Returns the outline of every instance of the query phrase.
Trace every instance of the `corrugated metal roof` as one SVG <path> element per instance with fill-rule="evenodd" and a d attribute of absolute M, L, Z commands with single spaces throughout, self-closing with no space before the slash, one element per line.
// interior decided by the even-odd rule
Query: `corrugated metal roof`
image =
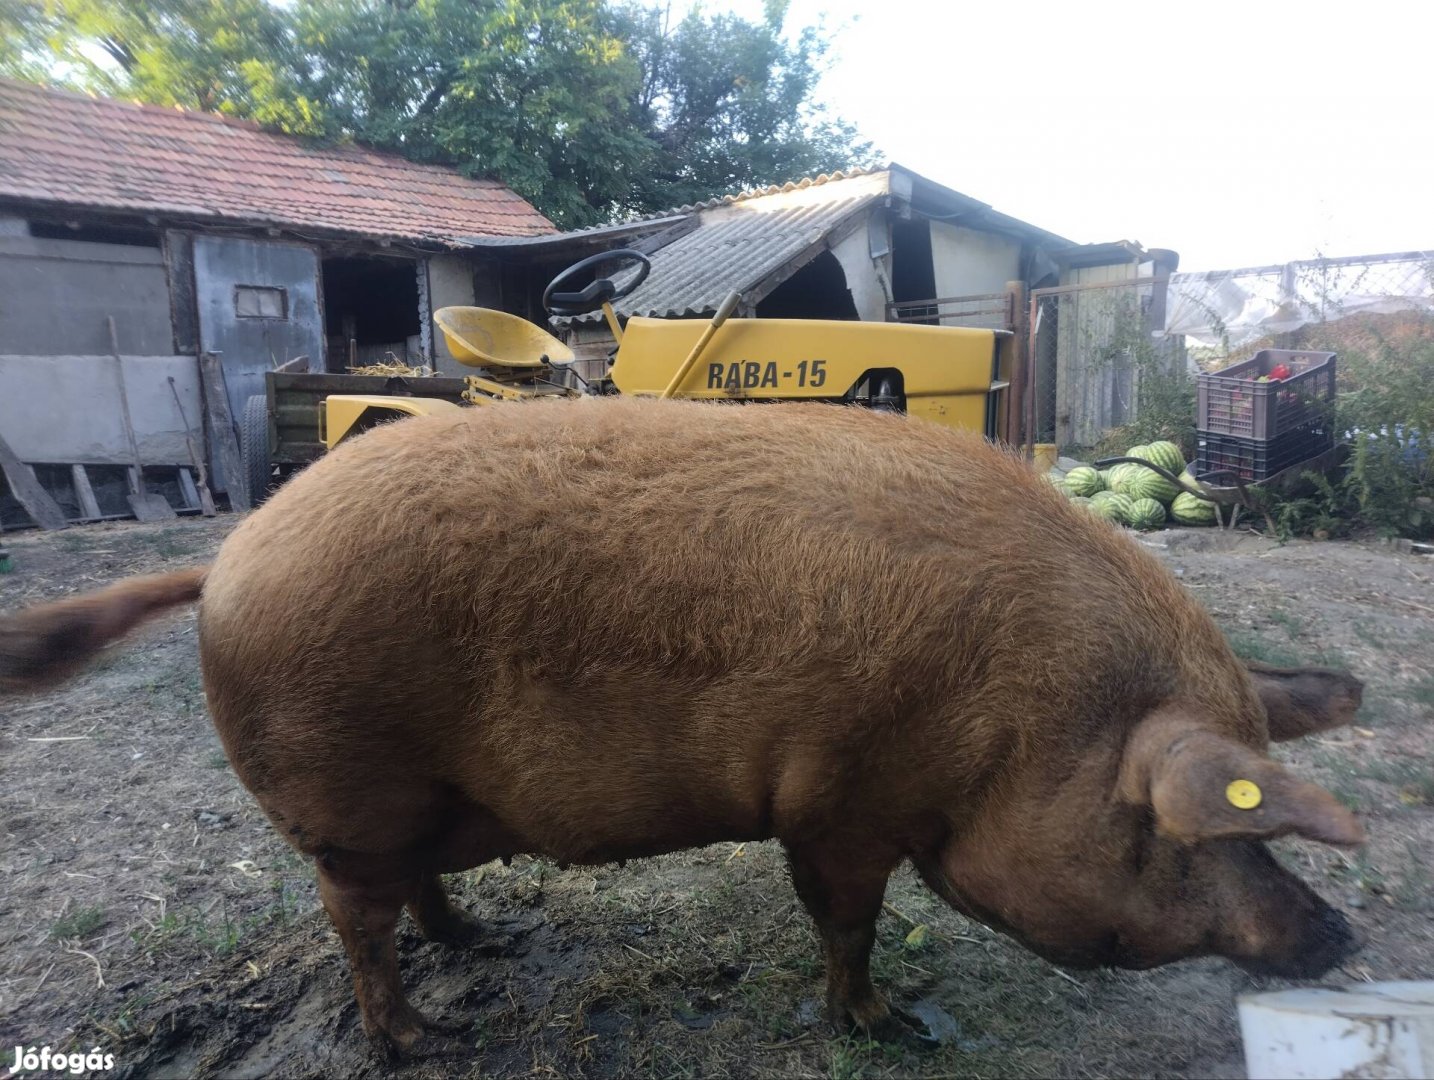
<path fill-rule="evenodd" d="M 739 291 L 750 304 L 762 298 L 750 294 L 756 285 L 821 242 L 847 219 L 888 195 L 890 172 L 882 170 L 828 175 L 767 189 L 712 200 L 677 211 L 701 214 L 699 227 L 651 254 L 652 274 L 638 290 L 614 306 L 624 316 L 678 317 L 715 311 L 730 291 Z M 574 321 L 594 321 L 602 316 L 593 312 Z"/>

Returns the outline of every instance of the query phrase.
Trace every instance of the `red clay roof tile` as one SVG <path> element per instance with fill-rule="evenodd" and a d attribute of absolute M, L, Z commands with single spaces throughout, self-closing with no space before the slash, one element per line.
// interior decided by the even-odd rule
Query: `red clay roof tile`
<path fill-rule="evenodd" d="M 533 236 L 556 232 L 555 227 L 529 203 L 497 181 L 466 178 L 451 168 L 420 164 L 353 144 L 324 144 L 262 130 L 257 124 L 211 114 L 97 98 L 0 78 L 0 198 L 60 206 L 115 209 L 200 220 L 223 220 L 421 243 L 451 243 L 463 236 Z"/>

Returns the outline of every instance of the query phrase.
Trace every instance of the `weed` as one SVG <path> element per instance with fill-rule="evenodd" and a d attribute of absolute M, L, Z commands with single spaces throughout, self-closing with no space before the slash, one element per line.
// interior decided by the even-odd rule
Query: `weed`
<path fill-rule="evenodd" d="M 1384 535 L 1422 538 L 1434 535 L 1434 457 L 1429 444 L 1434 435 L 1434 318 L 1425 315 L 1389 335 L 1372 323 L 1359 340 L 1348 340 L 1351 331 L 1339 321 L 1309 329 L 1301 346 L 1308 348 L 1330 347 L 1339 352 L 1339 393 L 1333 416 L 1333 430 L 1349 440 L 1352 450 L 1339 475 L 1332 479 L 1307 476 L 1313 493 L 1279 502 L 1275 513 L 1282 531 L 1298 533 L 1321 530 L 1333 536 L 1354 526 L 1370 528 Z"/>
<path fill-rule="evenodd" d="M 50 931 L 50 937 L 55 940 L 84 939 L 106 924 L 108 920 L 103 908 L 99 906 L 92 906 L 78 909 L 58 919 L 53 925 Z"/>
<path fill-rule="evenodd" d="M 206 760 L 206 765 L 212 769 L 219 770 L 228 768 L 229 763 L 225 753 L 221 750 L 215 750 L 210 752 Z"/>
<path fill-rule="evenodd" d="M 849 1037 L 833 1041 L 828 1073 L 832 1080 L 857 1080 L 866 1074 L 866 1067 L 869 1062 L 873 1052 L 880 1049 L 879 1044 L 871 1040 Z"/>

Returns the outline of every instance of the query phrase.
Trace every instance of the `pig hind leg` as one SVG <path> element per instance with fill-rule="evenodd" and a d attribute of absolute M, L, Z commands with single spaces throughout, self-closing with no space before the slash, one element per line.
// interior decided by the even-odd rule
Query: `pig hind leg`
<path fill-rule="evenodd" d="M 421 1037 L 426 1026 L 423 1016 L 410 1004 L 404 994 L 396 949 L 396 925 L 402 909 L 417 894 L 420 876 L 393 861 L 353 852 L 331 849 L 318 856 L 319 893 L 324 906 L 338 932 L 348 957 L 356 996 L 365 1033 L 387 1050 L 407 1050 Z"/>
<path fill-rule="evenodd" d="M 486 937 L 483 925 L 477 917 L 453 904 L 439 875 L 463 870 L 515 854 L 528 848 L 523 839 L 511 831 L 489 809 L 451 792 L 444 804 L 440 815 L 445 822 L 445 830 L 425 846 L 422 855 L 423 872 L 407 905 L 409 913 L 423 936 L 429 940 L 454 946 L 470 946 L 483 942 Z M 492 949 L 502 953 L 512 941 L 492 940 L 485 943 Z"/>
<path fill-rule="evenodd" d="M 457 947 L 472 945 L 481 939 L 483 933 L 481 921 L 472 914 L 454 905 L 438 875 L 432 872 L 421 874 L 413 895 L 407 904 L 408 912 L 422 935 L 428 940 Z"/>
<path fill-rule="evenodd" d="M 851 852 L 872 849 L 869 840 L 830 845 L 788 846 L 787 850 L 796 892 L 817 925 L 825 950 L 828 1010 L 833 1025 L 854 1026 L 881 1040 L 926 1044 L 930 1041 L 919 1034 L 920 1024 L 905 1014 L 893 1012 L 871 984 L 869 964 L 887 881 L 900 857 L 871 854 L 854 857 Z"/>

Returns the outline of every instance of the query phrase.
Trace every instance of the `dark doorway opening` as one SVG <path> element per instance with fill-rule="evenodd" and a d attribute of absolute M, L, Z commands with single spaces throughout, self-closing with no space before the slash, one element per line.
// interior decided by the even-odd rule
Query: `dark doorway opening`
<path fill-rule="evenodd" d="M 825 251 L 799 270 L 757 304 L 756 317 L 777 318 L 857 320 L 859 317 L 840 263 L 830 251 Z"/>
<path fill-rule="evenodd" d="M 899 303 L 937 298 L 929 224 L 925 219 L 907 222 L 897 221 L 892 223 L 892 239 L 893 257 L 892 278 L 893 300 Z M 910 321 L 937 324 L 937 309 L 934 305 L 928 310 L 920 308 L 907 309 L 903 321 Z"/>
<path fill-rule="evenodd" d="M 415 365 L 427 362 L 422 355 L 417 264 L 409 260 L 347 257 L 322 260 L 322 283 L 328 370 L 341 371 L 347 368 L 391 361 Z"/>

